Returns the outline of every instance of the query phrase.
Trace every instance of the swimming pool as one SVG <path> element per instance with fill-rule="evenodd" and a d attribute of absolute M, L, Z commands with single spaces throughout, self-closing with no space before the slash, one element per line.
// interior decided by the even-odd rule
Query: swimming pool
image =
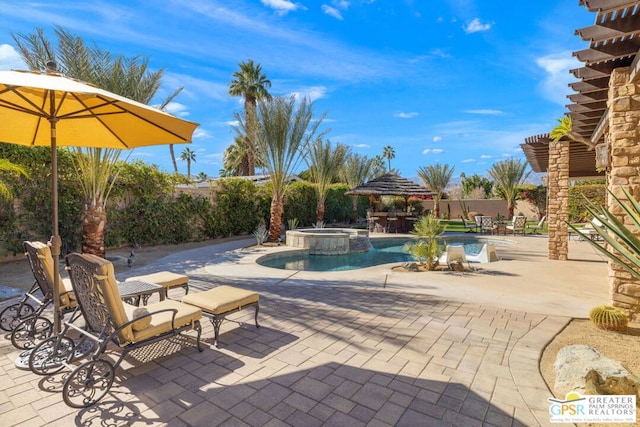
<path fill-rule="evenodd" d="M 353 270 L 383 264 L 401 262 L 412 262 L 416 260 L 403 250 L 403 245 L 412 239 L 410 238 L 380 238 L 371 240 L 372 249 L 367 252 L 338 255 L 311 255 L 305 252 L 289 253 L 285 252 L 272 256 L 267 256 L 257 259 L 258 264 L 268 267 L 281 269 L 324 272 Z M 467 255 L 477 255 L 485 243 L 491 243 L 497 246 L 509 244 L 507 241 L 491 239 L 481 239 L 471 236 L 452 235 L 443 237 L 443 242 L 452 245 L 463 245 Z"/>

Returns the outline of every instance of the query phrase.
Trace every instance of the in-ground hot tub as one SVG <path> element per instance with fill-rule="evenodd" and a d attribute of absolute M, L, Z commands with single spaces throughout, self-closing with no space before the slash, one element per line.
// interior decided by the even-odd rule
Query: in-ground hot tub
<path fill-rule="evenodd" d="M 365 229 L 335 228 L 319 228 L 317 229 L 307 229 L 291 230 L 286 232 L 286 245 L 296 248 L 307 249 L 311 255 L 338 255 L 352 253 L 366 252 L 370 250 L 372 246 L 369 240 L 369 232 Z"/>

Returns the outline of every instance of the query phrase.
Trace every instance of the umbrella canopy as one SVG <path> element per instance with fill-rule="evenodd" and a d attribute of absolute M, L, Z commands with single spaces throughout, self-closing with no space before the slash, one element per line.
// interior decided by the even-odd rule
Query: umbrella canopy
<path fill-rule="evenodd" d="M 411 196 L 428 196 L 436 194 L 424 187 L 419 185 L 412 181 L 392 173 L 387 173 L 355 188 L 344 193 L 347 195 L 361 196 L 359 195 L 375 196 L 390 195 L 403 196 L 407 198 Z"/>
<path fill-rule="evenodd" d="M 54 260 L 54 324 L 55 332 L 60 330 L 58 286 L 59 282 L 59 259 L 61 243 L 58 228 L 57 159 L 56 146 L 129 149 L 141 146 L 187 143 L 191 141 L 192 135 L 198 124 L 182 120 L 160 110 L 53 72 L 0 71 L 0 142 L 32 146 L 50 146 L 52 161 L 53 233 L 51 240 L 51 249 Z"/>

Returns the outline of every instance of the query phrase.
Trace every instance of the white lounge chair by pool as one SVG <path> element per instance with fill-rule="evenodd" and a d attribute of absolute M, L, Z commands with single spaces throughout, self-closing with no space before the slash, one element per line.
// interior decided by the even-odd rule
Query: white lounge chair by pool
<path fill-rule="evenodd" d="M 494 262 L 499 260 L 495 247 L 495 245 L 491 244 L 485 243 L 482 248 L 479 254 L 475 255 L 467 255 L 467 259 L 469 262 L 480 263 L 485 263 Z"/>

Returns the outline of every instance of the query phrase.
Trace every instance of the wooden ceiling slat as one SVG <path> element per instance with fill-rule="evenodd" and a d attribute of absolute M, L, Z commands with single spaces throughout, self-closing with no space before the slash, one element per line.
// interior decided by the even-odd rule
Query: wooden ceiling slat
<path fill-rule="evenodd" d="M 602 12 L 610 10 L 633 6 L 633 5 L 638 2 L 626 0 L 580 0 L 580 5 L 584 5 L 588 11 L 593 12 Z"/>
<path fill-rule="evenodd" d="M 584 50 L 574 52 L 573 55 L 577 57 L 579 61 L 584 62 L 588 65 L 595 62 L 605 61 L 610 60 L 627 57 L 632 54 L 635 54 L 640 48 L 640 38 L 634 37 L 612 43 L 603 44 Z"/>
<path fill-rule="evenodd" d="M 575 30 L 575 34 L 579 36 L 585 41 L 601 41 L 635 33 L 637 33 L 640 28 L 640 14 L 627 13 L 624 17 L 613 19 L 604 20 L 592 26 Z"/>

